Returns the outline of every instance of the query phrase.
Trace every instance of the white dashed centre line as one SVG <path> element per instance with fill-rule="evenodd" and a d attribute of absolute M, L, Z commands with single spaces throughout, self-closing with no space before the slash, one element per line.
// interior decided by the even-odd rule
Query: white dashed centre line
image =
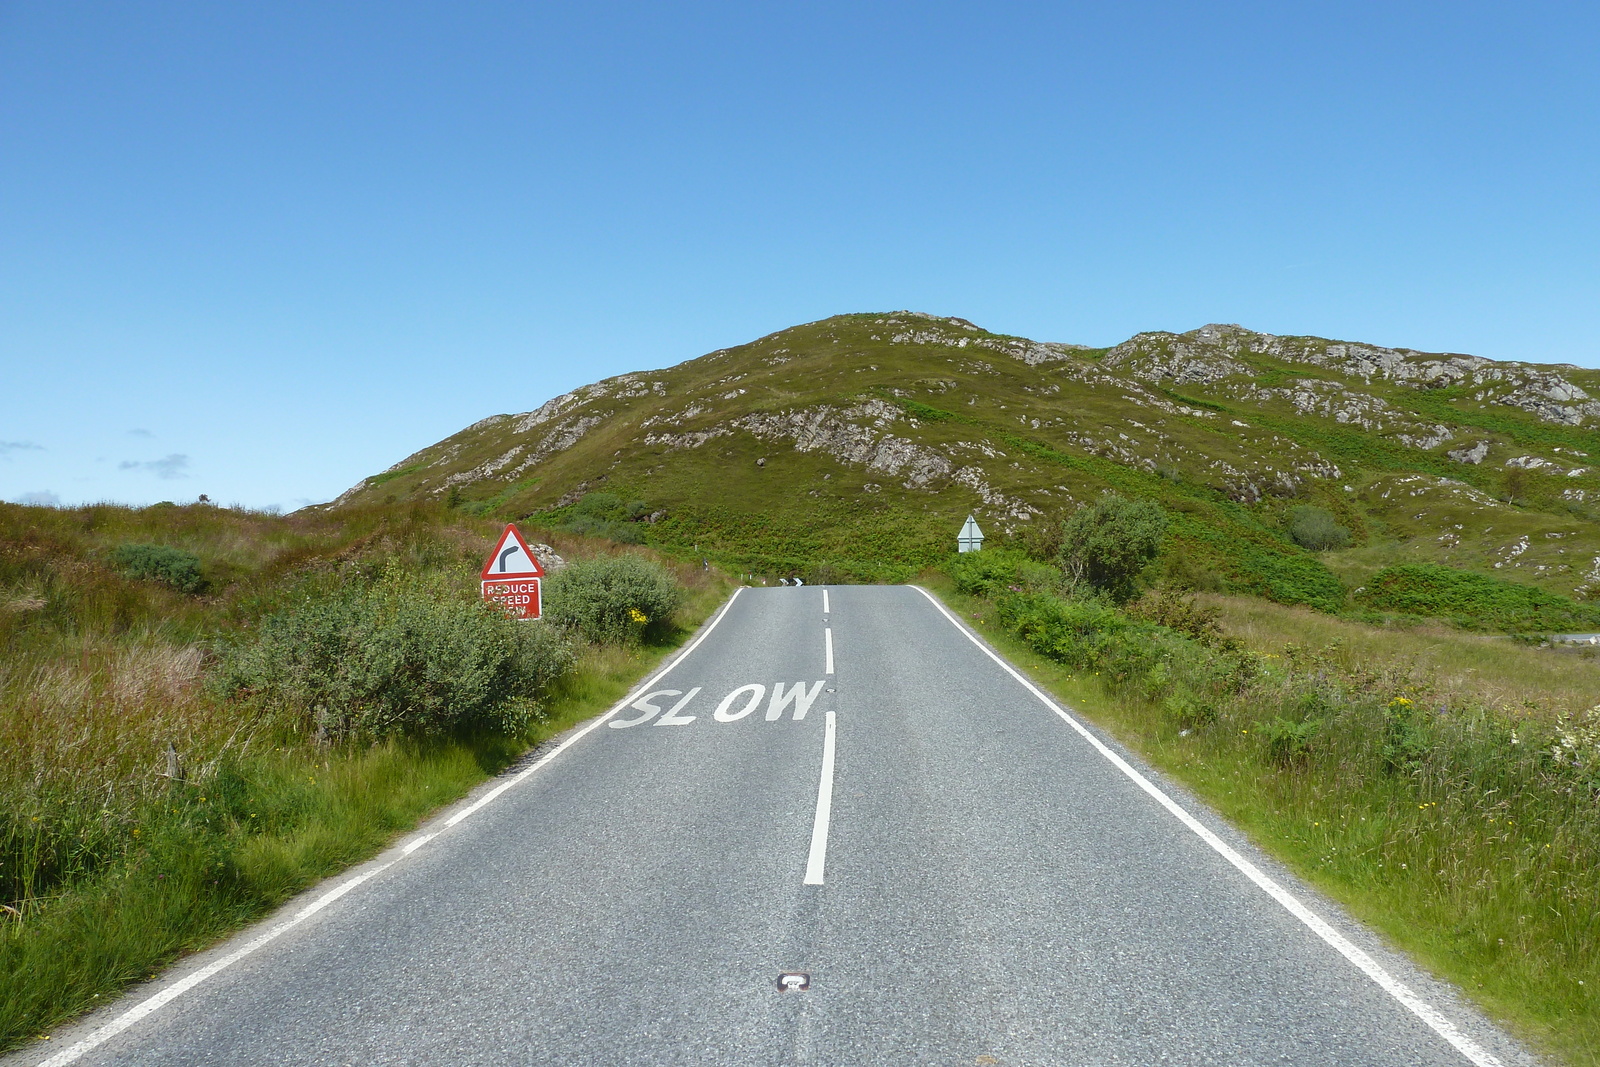
<path fill-rule="evenodd" d="M 824 881 L 824 870 L 831 810 L 835 757 L 836 712 L 827 711 L 818 798 L 808 859 L 803 884 L 821 886 Z"/>
<path fill-rule="evenodd" d="M 827 590 L 822 590 L 823 604 L 823 610 L 825 615 L 830 614 L 829 599 L 829 594 Z"/>
<path fill-rule="evenodd" d="M 830 675 L 834 675 L 834 661 L 833 642 L 831 632 L 831 628 L 825 628 L 825 674 Z"/>

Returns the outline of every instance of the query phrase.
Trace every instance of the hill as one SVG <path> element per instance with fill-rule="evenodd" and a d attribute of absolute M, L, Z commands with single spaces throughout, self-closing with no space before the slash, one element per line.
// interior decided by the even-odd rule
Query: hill
<path fill-rule="evenodd" d="M 998 539 L 1028 537 L 1107 489 L 1160 501 L 1175 519 L 1164 566 L 1175 582 L 1330 607 L 1385 565 L 1438 562 L 1581 597 L 1600 589 L 1600 433 L 1600 372 L 1570 366 L 1516 363 L 1210 325 L 1185 333 L 1143 333 L 1108 350 L 994 334 L 958 318 L 897 312 L 840 316 L 796 327 L 658 371 L 621 375 L 555 398 L 527 413 L 493 415 L 365 480 L 331 506 L 433 498 L 481 515 L 605 532 L 754 573 L 897 581 L 946 556 L 968 511 Z M 1351 533 L 1350 547 L 1315 554 L 1299 546 L 1287 530 L 1295 508 L 1322 507 Z"/>

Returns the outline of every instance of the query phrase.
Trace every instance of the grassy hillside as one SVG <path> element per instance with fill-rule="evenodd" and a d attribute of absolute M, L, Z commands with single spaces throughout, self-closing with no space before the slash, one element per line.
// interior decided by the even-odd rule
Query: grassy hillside
<path fill-rule="evenodd" d="M 1579 599 L 1600 588 L 1600 471 L 1588 458 L 1599 454 L 1600 372 L 1437 355 L 1210 326 L 1184 334 L 1143 334 L 1109 350 L 1046 344 L 988 333 L 962 320 L 901 313 L 841 316 L 797 327 L 659 371 L 611 378 L 550 401 L 533 412 L 487 418 L 350 489 L 338 505 L 433 500 L 472 514 L 594 529 L 753 575 L 900 581 L 944 556 L 969 511 L 996 540 L 1026 537 L 1108 489 L 1160 501 L 1174 519 L 1163 565 L 1172 581 L 1332 609 L 1386 565 L 1430 562 L 1474 570 Z M 1315 553 L 1297 545 L 1287 529 L 1296 508 L 1328 511 L 1349 534 L 1348 547 Z"/>

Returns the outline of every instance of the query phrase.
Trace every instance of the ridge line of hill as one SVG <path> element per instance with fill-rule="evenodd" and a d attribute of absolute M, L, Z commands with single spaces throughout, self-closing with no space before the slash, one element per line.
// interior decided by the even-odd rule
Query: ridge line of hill
<path fill-rule="evenodd" d="M 492 415 L 362 481 L 328 506 L 432 498 L 493 517 L 561 522 L 590 494 L 602 494 L 613 530 L 668 550 L 705 555 L 737 570 L 770 572 L 822 565 L 867 581 L 904 576 L 947 553 L 949 536 L 968 511 L 1001 538 L 1024 536 L 1109 489 L 1160 500 L 1194 519 L 1190 526 L 1336 576 L 1348 590 L 1390 562 L 1430 562 L 1493 573 L 1579 596 L 1600 589 L 1600 466 L 1589 465 L 1600 444 L 1600 371 L 1252 331 L 1215 323 L 1185 333 L 1145 332 L 1107 349 L 993 334 L 959 318 L 896 312 L 834 316 L 661 369 L 620 375 L 571 391 L 523 413 Z M 1190 571 L 1215 571 L 1223 587 L 1269 592 L 1273 582 L 1237 549 L 1197 535 L 1183 548 Z M 1285 535 L 1288 513 L 1299 506 L 1326 509 L 1352 534 L 1350 549 L 1309 557 Z"/>

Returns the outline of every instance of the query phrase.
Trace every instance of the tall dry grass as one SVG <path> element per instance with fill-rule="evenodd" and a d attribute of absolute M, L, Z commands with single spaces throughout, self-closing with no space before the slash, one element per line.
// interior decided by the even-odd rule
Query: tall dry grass
<path fill-rule="evenodd" d="M 680 626 L 661 646 L 583 649 L 577 669 L 545 693 L 545 714 L 520 734 L 389 738 L 373 744 L 320 745 L 286 714 L 259 699 L 227 699 L 213 683 L 219 648 L 249 635 L 264 616 L 395 568 L 436 579 L 445 595 L 469 597 L 501 524 L 419 504 L 278 516 L 209 507 L 46 509 L 0 504 L 0 1049 L 10 1047 L 188 949 L 203 946 L 315 881 L 371 854 L 428 811 L 459 796 L 550 732 L 604 707 L 725 595 L 725 579 L 702 568 L 663 561 L 691 592 Z M 119 574 L 112 553 L 128 543 L 159 544 L 199 556 L 208 585 L 201 596 Z M 614 545 L 526 530 L 573 559 L 619 550 Z"/>
<path fill-rule="evenodd" d="M 58 892 L 125 854 L 141 810 L 182 780 L 210 778 L 226 754 L 243 755 L 262 727 L 262 716 L 219 705 L 206 697 L 201 682 L 205 653 L 194 645 L 176 645 L 148 637 L 120 641 L 103 637 L 77 637 L 64 641 L 53 655 L 38 650 L 7 659 L 0 667 L 0 775 L 0 902 L 19 915 L 43 905 Z"/>
<path fill-rule="evenodd" d="M 1538 648 L 1503 637 L 1467 633 L 1442 624 L 1382 627 L 1252 598 L 1198 593 L 1197 602 L 1216 609 L 1226 630 L 1254 651 L 1269 656 L 1281 656 L 1285 645 L 1330 650 L 1347 666 L 1375 665 L 1408 670 L 1444 698 L 1460 703 L 1474 702 L 1497 708 L 1531 710 L 1540 715 L 1579 714 L 1600 703 L 1600 659 L 1580 649 Z"/>

